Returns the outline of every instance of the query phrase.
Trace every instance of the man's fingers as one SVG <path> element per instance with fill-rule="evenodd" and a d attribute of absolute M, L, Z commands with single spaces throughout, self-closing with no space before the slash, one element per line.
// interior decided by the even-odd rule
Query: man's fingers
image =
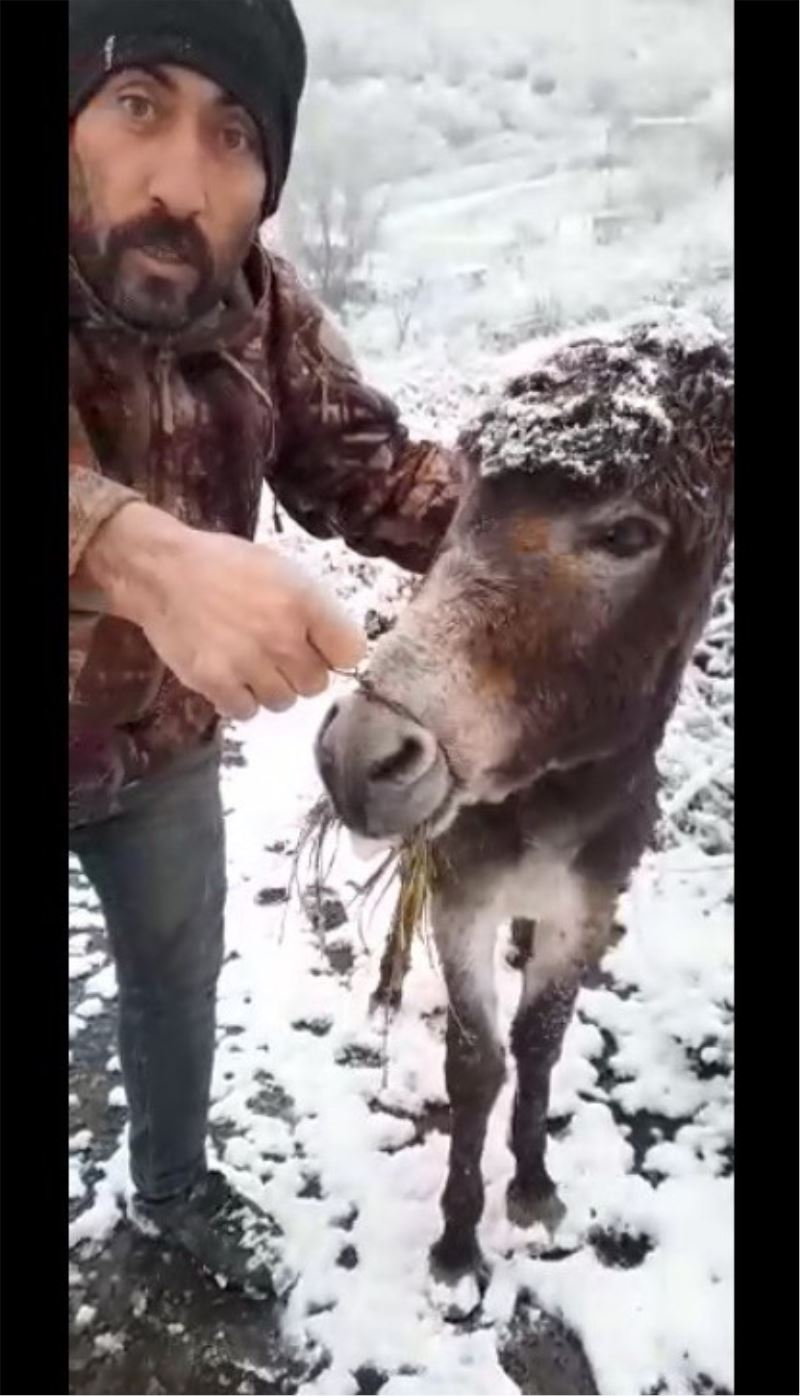
<path fill-rule="evenodd" d="M 213 704 L 222 717 L 239 721 L 250 721 L 258 711 L 258 701 L 249 687 L 232 683 L 207 690 L 205 695 Z"/>
<path fill-rule="evenodd" d="M 308 633 L 310 642 L 331 669 L 354 669 L 366 655 L 366 639 L 360 628 L 340 609 L 329 604 L 317 607 L 310 621 Z"/>
<path fill-rule="evenodd" d="M 298 696 L 313 697 L 326 690 L 330 670 L 356 667 L 366 653 L 365 637 L 337 601 L 280 555 L 240 539 L 189 529 L 181 567 L 172 578 L 175 601 L 165 612 L 159 608 L 144 631 L 166 664 L 191 688 L 207 697 L 222 716 L 244 721 L 254 717 L 259 706 L 278 713 L 291 707 Z"/>
<path fill-rule="evenodd" d="M 259 704 L 270 711 L 281 712 L 288 710 L 295 703 L 297 695 L 290 682 L 274 665 L 265 666 L 262 673 L 247 679 L 248 686 Z"/>
<path fill-rule="evenodd" d="M 306 639 L 295 654 L 281 658 L 279 668 L 282 675 L 298 695 L 309 698 L 317 696 L 324 692 L 329 682 L 329 669 L 311 643 Z"/>

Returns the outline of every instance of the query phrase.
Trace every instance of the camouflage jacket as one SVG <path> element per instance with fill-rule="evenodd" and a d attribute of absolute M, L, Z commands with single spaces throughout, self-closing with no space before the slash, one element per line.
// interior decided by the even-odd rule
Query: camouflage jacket
<path fill-rule="evenodd" d="M 363 382 L 339 333 L 287 262 L 254 246 L 228 304 L 167 342 L 135 332 L 99 302 L 73 265 L 70 270 L 70 577 L 97 528 L 131 498 L 145 499 L 191 525 L 253 538 L 265 479 L 280 504 L 309 532 L 324 539 L 338 535 L 363 555 L 383 555 L 411 570 L 425 570 L 452 515 L 460 478 L 459 460 L 429 442 L 411 443 L 392 402 Z M 153 771 L 176 754 L 213 737 L 218 721 L 206 700 L 183 687 L 158 659 L 139 627 L 112 617 L 70 609 L 70 793 L 74 822 L 110 811 L 118 788 Z"/>

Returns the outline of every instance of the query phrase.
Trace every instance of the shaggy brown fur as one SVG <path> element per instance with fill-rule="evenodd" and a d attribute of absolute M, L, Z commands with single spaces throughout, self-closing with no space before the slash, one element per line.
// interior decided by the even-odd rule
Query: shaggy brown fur
<path fill-rule="evenodd" d="M 515 379 L 459 442 L 471 463 L 471 476 L 445 542 L 417 596 L 376 650 L 368 672 L 369 689 L 331 711 L 318 740 L 320 770 L 341 819 L 362 834 L 408 838 L 427 830 L 443 872 L 435 891 L 432 921 L 449 995 L 446 1078 L 452 1113 L 450 1168 L 443 1197 L 444 1231 L 432 1252 L 435 1266 L 449 1276 L 482 1266 L 476 1231 L 483 1204 L 480 1159 L 488 1117 L 503 1078 L 504 1051 L 494 1021 L 493 952 L 497 922 L 515 917 L 522 993 L 510 1040 L 518 1071 L 510 1142 L 517 1167 L 508 1192 L 509 1215 L 519 1224 L 559 1218 L 558 1200 L 545 1164 L 548 1088 L 583 973 L 615 938 L 615 906 L 653 831 L 657 813 L 656 755 L 691 651 L 705 620 L 731 536 L 733 468 L 733 361 L 714 333 L 641 324 L 615 337 L 581 339 L 556 351 L 536 369 Z"/>

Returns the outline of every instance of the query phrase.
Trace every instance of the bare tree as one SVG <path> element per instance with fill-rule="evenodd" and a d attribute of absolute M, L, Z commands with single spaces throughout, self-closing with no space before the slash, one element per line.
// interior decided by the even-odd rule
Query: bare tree
<path fill-rule="evenodd" d="M 299 196 L 296 189 L 288 199 L 284 227 L 284 233 L 295 257 L 322 300 L 334 311 L 340 312 L 363 291 L 363 281 L 368 255 L 378 245 L 380 225 L 385 212 L 385 200 L 380 200 L 356 183 L 341 186 L 333 169 L 320 173 L 313 186 Z"/>
<path fill-rule="evenodd" d="M 411 323 L 426 284 L 425 279 L 420 276 L 406 283 L 397 290 L 389 300 L 396 331 L 395 346 L 397 351 L 402 350 L 407 338 Z"/>
<path fill-rule="evenodd" d="M 379 184 L 379 170 L 370 131 L 365 130 L 365 123 L 329 95 L 318 93 L 306 116 L 293 173 L 288 186 L 282 217 L 282 232 L 289 249 L 317 293 L 333 311 L 340 313 L 365 294 L 369 254 L 376 249 L 388 201 Z"/>

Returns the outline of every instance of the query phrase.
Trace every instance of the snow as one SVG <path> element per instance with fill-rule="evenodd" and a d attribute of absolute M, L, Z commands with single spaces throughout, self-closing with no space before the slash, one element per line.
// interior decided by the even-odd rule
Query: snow
<path fill-rule="evenodd" d="M 119 1334 L 105 1332 L 96 1335 L 94 1339 L 94 1344 L 95 1350 L 99 1353 L 108 1354 L 122 1351 L 125 1345 L 123 1337 Z"/>
<path fill-rule="evenodd" d="M 93 1189 L 87 1206 L 69 1224 L 69 1246 L 71 1251 L 85 1243 L 90 1243 L 90 1250 L 83 1255 L 91 1254 L 91 1246 L 97 1247 L 110 1235 L 122 1215 L 121 1201 L 129 1194 L 129 1183 L 127 1167 L 127 1146 L 124 1134 L 113 1154 L 103 1163 L 100 1177 Z"/>
<path fill-rule="evenodd" d="M 113 965 L 106 965 L 88 980 L 85 986 L 87 993 L 97 995 L 100 999 L 107 1001 L 116 997 L 117 990 L 115 969 Z"/>
<path fill-rule="evenodd" d="M 300 1273 L 284 1319 L 288 1334 L 315 1339 L 332 1354 L 328 1369 L 302 1390 L 333 1393 L 356 1389 L 350 1373 L 365 1363 L 388 1372 L 387 1392 L 484 1392 L 516 1389 L 497 1363 L 497 1340 L 523 1288 L 578 1331 L 602 1392 L 644 1392 L 662 1379 L 670 1392 L 688 1391 L 699 1370 L 731 1389 L 732 1190 L 725 1157 L 731 1140 L 730 1078 L 726 1073 L 693 1074 L 687 1052 L 730 1060 L 732 996 L 730 862 L 684 836 L 645 858 L 621 912 L 628 933 L 607 959 L 610 986 L 584 989 L 554 1077 L 552 1114 L 571 1117 L 566 1132 L 551 1141 L 551 1164 L 569 1210 L 558 1242 L 577 1251 L 558 1263 L 528 1255 L 537 1236 L 517 1231 L 504 1218 L 503 1191 L 511 1172 L 506 1136 L 511 1086 L 505 1088 L 492 1119 L 484 1160 L 488 1202 L 480 1234 L 494 1273 L 478 1333 L 463 1333 L 446 1320 L 427 1277 L 426 1255 L 439 1223 L 438 1198 L 445 1176 L 447 1139 L 434 1129 L 417 1142 L 416 1118 L 444 1099 L 441 976 L 418 946 L 401 1013 L 386 1034 L 366 1011 L 389 912 L 386 902 L 362 928 L 368 952 L 353 924 L 346 926 L 355 955 L 352 983 L 326 972 L 319 939 L 296 897 L 287 906 L 256 903 L 260 886 L 288 885 L 290 856 L 300 821 L 318 792 L 310 744 L 328 700 L 323 697 L 280 717 L 262 717 L 237 733 L 247 765 L 225 770 L 230 855 L 228 946 L 239 955 L 223 968 L 212 1118 L 231 1134 L 220 1146 L 220 1161 L 240 1187 L 275 1216 L 285 1232 L 285 1260 Z M 124 1136 L 71 1227 L 71 1245 L 101 1244 L 119 1220 L 127 1184 Z M 610 1269 L 599 1261 L 586 1237 L 595 1226 L 647 1234 L 654 1248 L 633 1271 Z M 663 767 L 675 774 L 671 815 L 684 770 L 695 762 L 685 725 L 703 725 L 693 674 L 666 743 Z M 679 1125 L 672 1139 L 653 1139 L 636 1167 L 628 1122 L 642 1110 Z M 329 880 L 347 902 L 348 880 L 361 881 L 364 865 L 343 839 Z M 286 1119 L 264 1114 L 257 1104 L 263 1081 L 280 1087 L 292 1103 Z M 507 1025 L 518 992 L 514 976 L 498 957 L 502 1014 Z M 604 1087 L 597 1078 L 605 1032 L 613 1037 L 613 1081 Z M 96 992 L 78 1005 L 78 1023 L 108 1009 Z M 361 607 L 391 590 L 385 585 L 361 586 Z M 335 1264 L 345 1245 L 354 1246 L 359 1262 L 352 1270 Z M 79 1201 L 88 1191 L 73 1164 L 69 1195 Z M 340 590 L 350 591 L 354 579 L 340 550 Z M 320 1179 L 320 1198 L 298 1196 L 310 1175 Z M 318 1035 L 292 1025 L 311 1020 L 328 1027 Z M 288 544 L 307 557 L 316 546 L 298 538 Z M 71 1141 L 76 1152 L 89 1143 L 81 1130 Z M 264 851 L 279 839 L 288 843 L 284 854 Z M 697 780 L 696 812 L 709 789 Z M 115 1086 L 108 1103 L 122 1105 L 121 1087 Z M 340 1226 L 357 1209 L 350 1231 Z M 338 545 L 323 548 L 329 561 Z"/>
<path fill-rule="evenodd" d="M 605 978 L 582 991 L 552 1082 L 550 1164 L 567 1207 L 553 1260 L 543 1227 L 522 1233 L 505 1218 L 504 1192 L 512 1167 L 506 1141 L 514 1073 L 492 1113 L 484 1157 L 486 1208 L 479 1234 L 493 1273 L 475 1328 L 454 1325 L 428 1276 L 427 1249 L 438 1233 L 448 1139 L 436 1126 L 444 1106 L 443 979 L 423 946 L 416 947 L 402 1009 L 390 1025 L 368 1014 L 392 898 L 327 935 L 314 929 L 299 897 L 261 905 L 261 888 L 289 888 L 293 851 L 303 819 L 319 794 L 311 743 L 328 704 L 349 683 L 336 677 L 327 695 L 231 731 L 244 762 L 223 772 L 229 855 L 226 962 L 220 980 L 218 1048 L 212 1090 L 212 1157 L 283 1228 L 284 1262 L 299 1273 L 283 1319 L 287 1336 L 322 1344 L 330 1362 L 301 1392 L 356 1392 L 355 1370 L 368 1365 L 386 1373 L 385 1396 L 514 1392 L 497 1353 L 521 1292 L 580 1336 L 601 1393 L 690 1392 L 701 1379 L 732 1390 L 732 891 L 733 565 L 730 561 L 660 754 L 662 816 L 655 849 L 646 856 L 619 911 L 627 932 L 604 961 Z M 602 168 L 616 103 L 638 122 L 684 117 L 725 130 L 730 71 L 728 6 L 568 1 L 554 7 L 497 0 L 481 21 L 445 0 L 414 8 L 414 24 L 390 24 L 365 0 L 329 7 L 303 0 L 312 54 L 312 96 L 327 84 L 337 105 L 335 135 L 345 131 L 348 104 L 383 161 L 389 208 L 368 268 L 376 300 L 347 310 L 347 332 L 370 380 L 396 397 L 411 432 L 450 444 L 506 381 L 579 336 L 612 339 L 637 320 L 702 338 L 731 332 L 732 182 L 682 158 L 680 188 L 647 150 L 628 167 Z M 126 1127 L 103 1159 L 84 1128 L 72 1133 L 70 1175 L 72 1261 L 82 1265 L 120 1223 L 128 1191 Z M 396 611 L 408 586 L 391 565 L 356 559 L 337 543 L 318 543 L 287 522 L 280 543 L 336 592 L 357 619 Z M 96 897 L 75 875 L 71 878 L 71 1040 L 115 1008 L 116 986 Z M 367 870 L 344 838 L 326 879 L 346 908 Z M 519 990 L 500 931 L 497 962 L 501 1017 L 506 1032 Z M 643 1257 L 629 1268 L 607 1261 L 606 1237 L 641 1239 Z M 594 220 L 644 206 L 646 218 L 625 217 L 618 240 L 601 241 Z M 621 407 L 659 411 L 637 369 Z M 350 946 L 352 972 L 334 972 L 325 953 L 335 944 Z M 404 294 L 412 307 L 402 344 L 394 308 Z M 122 1088 L 109 1082 L 109 1106 L 123 1105 Z M 265 501 L 262 536 L 270 537 L 271 501 Z M 339 25 L 359 40 L 335 44 Z M 666 188 L 664 216 L 650 216 Z M 99 1333 L 101 1349 L 121 1339 Z M 460 126 L 472 141 L 452 143 Z"/>
<path fill-rule="evenodd" d="M 79 1330 L 89 1326 L 96 1316 L 96 1310 L 93 1306 L 83 1304 L 78 1307 L 75 1315 L 74 1322 L 75 1327 Z"/>
<path fill-rule="evenodd" d="M 83 1000 L 79 1005 L 76 1011 L 78 1019 L 86 1021 L 102 1015 L 105 1010 L 103 1000 L 95 996 Z"/>
<path fill-rule="evenodd" d="M 658 850 L 647 854 L 620 911 L 627 933 L 605 960 L 609 981 L 583 990 L 554 1075 L 551 1115 L 568 1123 L 551 1140 L 550 1162 L 568 1210 L 557 1239 L 564 1259 L 536 1258 L 548 1241 L 543 1231 L 521 1232 L 505 1219 L 503 1197 L 512 1166 L 506 1143 L 512 1082 L 505 1087 L 492 1118 L 484 1158 L 487 1199 L 480 1237 L 493 1271 L 477 1332 L 465 1332 L 448 1320 L 427 1276 L 427 1250 L 439 1226 L 438 1198 L 445 1178 L 447 1137 L 416 1123 L 443 1102 L 442 979 L 423 946 L 417 947 L 402 1010 L 388 1028 L 367 1014 L 391 900 L 333 933 L 353 946 L 351 980 L 332 973 L 300 899 L 264 906 L 256 900 L 261 887 L 289 887 L 292 852 L 303 817 L 319 792 L 310 746 L 331 695 L 348 687 L 335 678 L 329 695 L 233 731 L 245 762 L 223 773 L 229 844 L 228 959 L 220 981 L 219 1042 L 213 1085 L 212 1122 L 225 1128 L 214 1154 L 242 1190 L 272 1213 L 285 1232 L 285 1263 L 300 1274 L 283 1319 L 287 1336 L 314 1340 L 330 1353 L 330 1365 L 301 1391 L 335 1393 L 356 1390 L 351 1372 L 366 1364 L 388 1373 L 388 1392 L 484 1392 L 516 1389 L 498 1363 L 497 1346 L 522 1290 L 578 1332 L 602 1392 L 645 1392 L 662 1380 L 671 1393 L 689 1392 L 698 1373 L 731 1390 L 732 1308 L 731 1054 L 733 1001 L 729 784 L 732 755 L 729 704 L 732 580 L 727 576 L 699 652 L 717 660 L 690 670 L 661 755 L 666 810 Z M 283 544 L 316 569 L 357 614 L 395 609 L 400 578 L 388 564 L 356 562 L 338 543 L 317 544 L 289 525 Z M 70 1193 L 86 1204 L 71 1223 L 71 1246 L 100 1246 L 121 1218 L 127 1187 L 125 1132 L 98 1182 L 88 1189 L 74 1170 Z M 633 1269 L 608 1268 L 589 1239 L 596 1228 L 647 1237 L 653 1247 Z M 354 884 L 364 880 L 364 862 L 343 838 L 327 880 L 347 906 Z M 517 979 L 502 959 L 502 934 L 498 954 L 501 1014 L 506 1029 L 516 1004 Z M 109 1008 L 94 979 L 83 985 L 78 1021 Z M 721 850 L 699 819 L 724 801 L 713 823 L 727 833 Z M 280 1088 L 289 1104 L 276 1115 L 259 1100 Z M 649 1136 L 635 1141 L 640 1111 L 657 1117 Z M 352 1270 L 336 1263 L 348 1245 L 358 1261 Z M 709 772 L 708 731 L 714 732 L 714 772 Z M 303 1197 L 310 1177 L 320 1185 Z"/>
<path fill-rule="evenodd" d="M 634 383 L 640 389 L 620 385 L 609 391 L 599 386 L 596 394 L 587 394 L 586 389 L 593 381 L 591 368 L 578 386 L 566 386 L 559 372 L 561 364 L 548 371 L 548 387 L 526 388 L 519 396 L 505 397 L 492 404 L 492 417 L 478 439 L 482 473 L 487 476 L 515 469 L 531 472 L 548 468 L 589 481 L 598 479 L 610 463 L 628 465 L 642 456 L 642 415 L 648 416 L 660 429 L 660 439 L 668 439 L 672 429 L 655 394 L 645 393 L 644 375 L 634 369 Z M 573 370 L 580 374 L 582 357 L 576 349 L 569 355 Z M 589 419 L 578 424 L 575 414 L 586 412 Z"/>
<path fill-rule="evenodd" d="M 367 1012 L 391 904 L 385 901 L 361 927 L 346 925 L 355 958 L 351 979 L 331 973 L 300 899 L 264 906 L 255 899 L 261 886 L 289 886 L 292 850 L 303 816 L 319 792 L 311 751 L 311 740 L 331 695 L 235 730 L 246 764 L 229 766 L 223 775 L 229 837 L 228 959 L 220 981 L 220 1036 L 213 1085 L 212 1122 L 225 1127 L 217 1158 L 242 1190 L 272 1213 L 285 1232 L 285 1263 L 300 1274 L 284 1317 L 287 1335 L 319 1342 L 332 1356 L 329 1367 L 301 1390 L 322 1393 L 355 1390 L 351 1373 L 363 1364 L 388 1372 L 388 1392 L 480 1392 L 516 1389 L 498 1364 L 497 1341 L 522 1289 L 578 1331 L 602 1392 L 643 1392 L 662 1379 L 671 1393 L 687 1391 L 700 1370 L 722 1386 L 731 1386 L 732 1185 L 728 1167 L 732 1109 L 728 1071 L 692 1072 L 689 1055 L 706 1048 L 707 1066 L 730 1061 L 732 989 L 730 863 L 683 839 L 647 855 L 620 910 L 627 933 L 607 958 L 608 983 L 583 990 L 554 1078 L 552 1114 L 569 1122 L 551 1141 L 550 1162 L 568 1209 L 557 1244 L 575 1252 L 556 1262 L 535 1255 L 547 1242 L 543 1231 L 521 1232 L 505 1219 L 503 1196 L 512 1169 L 506 1141 L 512 1083 L 506 1084 L 491 1122 L 484 1159 L 487 1199 L 480 1237 L 494 1272 L 477 1332 L 464 1332 L 448 1321 L 427 1273 L 427 1251 L 439 1224 L 438 1199 L 445 1178 L 447 1137 L 417 1128 L 427 1109 L 444 1102 L 441 975 L 422 946 L 416 950 L 402 1011 L 387 1029 Z M 340 544 L 315 544 L 291 529 L 284 543 L 308 562 L 315 556 L 341 592 L 387 608 L 395 574 L 388 564 L 355 564 L 369 580 L 361 583 Z M 86 1207 L 72 1223 L 71 1243 L 101 1242 L 119 1220 L 126 1184 L 124 1135 Z M 592 1248 L 590 1234 L 597 1228 L 648 1236 L 653 1249 L 631 1270 L 608 1268 Z M 365 865 L 342 839 L 327 880 L 346 902 Z M 681 770 L 687 711 L 699 722 L 698 699 L 690 678 L 682 712 L 666 739 L 674 770 Z M 637 1160 L 631 1132 L 640 1111 L 652 1112 L 675 1136 L 646 1141 Z M 501 1012 L 506 1027 L 514 1010 L 518 982 L 502 958 L 503 936 L 497 949 Z M 289 1104 L 276 1115 L 258 1103 L 263 1087 L 284 1092 Z M 601 1080 L 600 1062 L 609 1033 L 611 1080 Z M 358 1262 L 352 1269 L 336 1263 L 346 1246 L 354 1246 Z M 319 1195 L 300 1196 L 309 1177 L 319 1178 Z M 295 1025 L 317 1020 L 320 1033 Z M 265 850 L 282 840 L 284 852 Z"/>
<path fill-rule="evenodd" d="M 83 1197 L 85 1193 L 85 1186 L 82 1178 L 80 1169 L 74 1162 L 70 1161 L 68 1175 L 68 1196 L 71 1202 Z"/>

